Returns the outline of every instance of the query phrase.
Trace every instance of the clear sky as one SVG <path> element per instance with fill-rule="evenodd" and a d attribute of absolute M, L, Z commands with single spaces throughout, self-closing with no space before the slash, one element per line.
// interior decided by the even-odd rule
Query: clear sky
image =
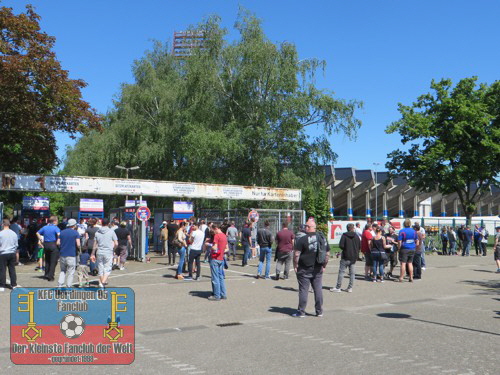
<path fill-rule="evenodd" d="M 462 78 L 477 75 L 480 82 L 491 83 L 499 78 L 500 56 L 500 0 L 421 0 L 417 1 L 385 0 L 266 0 L 184 0 L 180 1 L 160 0 L 1 0 L 0 5 L 13 7 L 20 12 L 27 3 L 33 4 L 41 17 L 42 29 L 56 38 L 55 50 L 63 68 L 69 70 L 71 77 L 84 79 L 89 85 L 84 91 L 84 99 L 100 112 L 104 113 L 112 107 L 112 101 L 123 82 L 132 82 L 131 64 L 152 47 L 152 40 L 171 41 L 173 32 L 186 29 L 189 25 L 198 23 L 207 15 L 218 14 L 226 28 L 233 28 L 240 5 L 255 13 L 263 22 L 263 27 L 269 39 L 275 42 L 289 41 L 296 44 L 301 58 L 316 57 L 327 61 L 327 71 L 317 81 L 320 87 L 334 91 L 338 98 L 363 100 L 366 106 L 357 115 L 364 123 L 355 142 L 338 135 L 332 137 L 333 150 L 338 154 L 337 167 L 375 168 L 373 163 L 380 163 L 379 171 L 385 163 L 387 154 L 400 146 L 399 136 L 385 134 L 385 126 L 398 119 L 397 102 L 409 104 L 421 94 L 428 92 L 431 79 L 451 78 L 455 82 Z M 66 136 L 58 133 L 59 157 L 63 159 L 65 146 L 73 142 Z"/>

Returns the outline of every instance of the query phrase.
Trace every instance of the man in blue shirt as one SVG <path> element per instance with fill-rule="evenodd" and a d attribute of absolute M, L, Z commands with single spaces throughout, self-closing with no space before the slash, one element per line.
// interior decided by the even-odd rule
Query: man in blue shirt
<path fill-rule="evenodd" d="M 471 246 L 473 238 L 473 233 L 470 229 L 470 226 L 467 226 L 463 233 L 464 238 L 463 243 L 462 256 L 469 256 Z"/>
<path fill-rule="evenodd" d="M 76 267 L 76 261 L 77 251 L 80 247 L 80 235 L 76 229 L 77 223 L 75 219 L 69 219 L 67 223 L 66 229 L 62 230 L 60 234 L 60 266 L 61 270 L 58 281 L 58 287 L 72 287 L 74 274 Z"/>
<path fill-rule="evenodd" d="M 399 279 L 394 280 L 397 281 L 402 282 L 406 272 L 407 267 L 410 277 L 409 281 L 413 283 L 413 259 L 415 254 L 415 250 L 419 243 L 417 232 L 411 228 L 411 219 L 405 219 L 404 224 L 404 229 L 400 230 L 398 237 L 399 257 L 401 264 L 401 271 Z"/>
<path fill-rule="evenodd" d="M 478 224 L 476 224 L 474 230 L 473 235 L 474 247 L 475 245 L 476 256 L 480 255 L 482 251 L 481 248 L 481 229 L 480 229 Z"/>
<path fill-rule="evenodd" d="M 49 281 L 54 281 L 54 275 L 59 256 L 59 252 L 57 247 L 59 240 L 60 228 L 56 225 L 58 224 L 58 220 L 56 216 L 51 216 L 49 219 L 49 224 L 43 227 L 37 232 L 37 236 L 40 242 L 43 243 L 44 248 L 45 260 L 45 274 L 43 278 L 47 279 Z"/>

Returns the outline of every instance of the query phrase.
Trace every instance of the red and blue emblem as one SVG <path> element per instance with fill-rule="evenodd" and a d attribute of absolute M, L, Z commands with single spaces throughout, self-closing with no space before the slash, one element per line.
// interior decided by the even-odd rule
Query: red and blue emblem
<path fill-rule="evenodd" d="M 106 289 L 84 288 L 18 288 L 11 292 L 11 359 L 14 364 L 131 364 L 135 358 L 135 295 L 131 288 L 110 288 Z"/>

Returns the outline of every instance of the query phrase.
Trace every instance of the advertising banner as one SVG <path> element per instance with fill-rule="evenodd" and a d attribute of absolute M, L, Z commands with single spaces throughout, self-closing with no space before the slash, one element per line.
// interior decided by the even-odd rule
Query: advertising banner
<path fill-rule="evenodd" d="M 13 364 L 93 365 L 102 364 L 131 364 L 135 358 L 135 298 L 133 290 L 129 288 L 109 288 L 105 289 L 85 288 L 16 288 L 11 293 L 11 324 L 10 328 L 11 338 L 10 354 Z"/>
<path fill-rule="evenodd" d="M 61 192 L 103 194 L 115 195 L 115 194 L 171 197 L 188 198 L 225 199 L 301 202 L 301 189 L 287 189 L 266 187 L 244 186 L 159 181 L 88 177 L 80 177 L 41 175 L 31 175 L 15 173 L 0 172 L 1 190 L 47 192 Z"/>
<path fill-rule="evenodd" d="M 23 197 L 23 209 L 28 210 L 38 210 L 36 211 L 43 210 L 49 210 L 50 205 L 50 201 L 48 197 L 35 196 L 27 196 Z"/>
<path fill-rule="evenodd" d="M 187 219 L 193 216 L 194 215 L 193 202 L 175 201 L 173 203 L 173 218 L 176 219 Z"/>
<path fill-rule="evenodd" d="M 353 221 L 330 221 L 328 224 L 328 240 L 329 244 L 339 244 L 342 234 L 347 231 L 347 224 L 353 224 L 360 223 L 361 230 L 364 230 L 365 225 L 367 224 L 367 220 L 357 220 Z M 402 223 L 405 219 L 393 219 L 388 223 L 394 227 L 397 234 L 402 227 Z"/>
<path fill-rule="evenodd" d="M 146 206 L 147 206 L 147 201 L 143 200 L 126 200 L 125 203 L 125 207 Z"/>
<path fill-rule="evenodd" d="M 80 211 L 85 212 L 103 212 L 104 210 L 103 200 L 101 199 L 80 199 Z"/>

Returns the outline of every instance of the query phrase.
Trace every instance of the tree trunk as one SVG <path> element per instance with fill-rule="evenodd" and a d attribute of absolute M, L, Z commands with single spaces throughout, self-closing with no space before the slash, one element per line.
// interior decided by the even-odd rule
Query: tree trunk
<path fill-rule="evenodd" d="M 471 221 L 474 211 L 467 211 L 465 212 L 466 222 L 466 226 L 470 226 L 471 225 Z"/>

